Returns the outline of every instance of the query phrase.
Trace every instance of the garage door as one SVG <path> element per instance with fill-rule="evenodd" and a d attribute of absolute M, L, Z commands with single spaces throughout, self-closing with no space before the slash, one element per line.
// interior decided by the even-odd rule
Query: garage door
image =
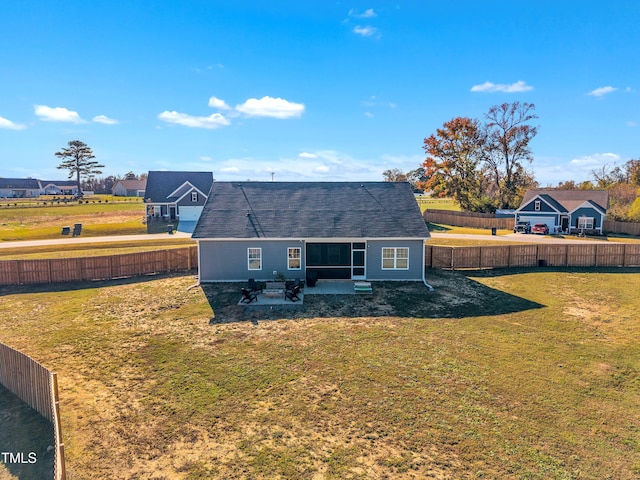
<path fill-rule="evenodd" d="M 179 219 L 183 221 L 197 221 L 201 213 L 203 206 L 195 207 L 179 206 Z"/>
<path fill-rule="evenodd" d="M 554 229 L 556 225 L 555 221 L 555 217 L 530 216 L 519 216 L 519 221 L 529 221 L 532 227 L 535 223 L 545 223 L 548 227 L 550 232 L 554 232 Z"/>

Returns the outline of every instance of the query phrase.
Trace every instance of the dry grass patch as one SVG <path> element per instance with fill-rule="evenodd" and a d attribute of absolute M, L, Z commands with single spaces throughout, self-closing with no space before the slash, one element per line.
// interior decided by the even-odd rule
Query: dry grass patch
<path fill-rule="evenodd" d="M 60 287 L 56 292 L 37 287 L 0 290 L 3 341 L 28 353 L 60 374 L 63 430 L 70 474 L 75 478 L 532 478 L 636 478 L 640 472 L 640 418 L 637 401 L 640 385 L 639 306 L 640 273 L 630 270 L 546 270 L 459 272 L 430 271 L 428 277 L 437 290 L 430 294 L 422 284 L 375 283 L 372 296 L 306 296 L 304 308 L 279 312 L 249 313 L 237 305 L 239 285 L 211 285 L 186 291 L 194 282 L 193 277 L 169 277 Z M 569 312 L 586 304 L 612 321 L 596 321 Z"/>

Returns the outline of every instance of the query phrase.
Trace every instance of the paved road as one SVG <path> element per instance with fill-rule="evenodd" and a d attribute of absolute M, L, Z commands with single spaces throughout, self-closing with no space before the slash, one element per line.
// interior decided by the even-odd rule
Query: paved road
<path fill-rule="evenodd" d="M 190 238 L 191 234 L 183 232 L 177 232 L 170 236 L 168 233 L 119 236 L 85 237 L 67 237 L 55 239 L 24 241 L 8 241 L 0 242 L 0 249 L 5 248 L 15 248 L 35 246 L 69 244 L 85 244 L 109 242 L 144 241 L 150 241 L 169 238 Z M 434 239 L 440 238 L 495 241 L 514 242 L 525 242 L 549 244 L 583 244 L 586 242 L 607 243 L 606 239 L 596 239 L 592 238 L 584 239 L 566 239 L 549 236 L 544 236 L 529 234 L 511 234 L 494 236 L 490 235 L 464 234 L 443 233 L 430 233 Z"/>
<path fill-rule="evenodd" d="M 0 248 L 15 248 L 37 246 L 69 244 L 85 244 L 109 242 L 148 241 L 171 238 L 191 238 L 191 233 L 175 232 L 172 236 L 167 233 L 153 234 L 130 235 L 112 236 L 84 237 L 67 237 L 54 239 L 23 241 L 6 241 L 0 242 Z"/>
<path fill-rule="evenodd" d="M 608 243 L 607 239 L 598 239 L 591 237 L 584 239 L 565 239 L 552 236 L 548 236 L 529 234 L 516 234 L 498 235 L 494 236 L 490 235 L 463 234 L 447 233 L 436 233 L 432 232 L 431 235 L 433 239 L 444 238 L 455 239 L 478 240 L 494 241 L 515 242 L 541 243 L 544 244 L 584 244 L 585 242 Z"/>

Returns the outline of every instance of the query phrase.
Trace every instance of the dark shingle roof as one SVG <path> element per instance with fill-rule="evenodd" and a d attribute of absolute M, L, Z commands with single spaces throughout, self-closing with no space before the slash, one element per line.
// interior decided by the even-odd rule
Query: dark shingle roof
<path fill-rule="evenodd" d="M 6 178 L 0 178 L 0 188 L 7 189 L 11 188 L 16 189 L 30 189 L 39 190 L 40 186 L 37 179 Z"/>
<path fill-rule="evenodd" d="M 150 171 L 148 174 L 146 188 L 144 198 L 149 199 L 153 203 L 158 203 L 167 202 L 170 195 L 187 181 L 206 195 L 207 195 L 213 182 L 213 176 L 212 172 L 196 172 L 174 171 Z"/>
<path fill-rule="evenodd" d="M 77 187 L 77 181 L 75 180 L 40 180 L 40 184 L 44 187 L 48 185 L 55 185 L 59 187 Z"/>
<path fill-rule="evenodd" d="M 193 234 L 193 238 L 414 238 L 429 238 L 429 233 L 409 183 L 402 182 L 215 182 Z"/>
<path fill-rule="evenodd" d="M 122 180 L 119 180 L 114 186 L 120 183 L 124 189 L 129 190 L 142 190 L 146 188 L 147 180 L 145 179 L 140 180 L 136 179 L 126 179 Z"/>
<path fill-rule="evenodd" d="M 561 211 L 571 212 L 584 203 L 590 201 L 602 210 L 606 212 L 608 207 L 609 195 L 607 190 L 555 190 L 548 189 L 544 190 L 527 190 L 521 204 L 521 207 L 532 201 L 535 197 L 539 195 Z M 557 208 L 559 206 L 564 208 Z"/>

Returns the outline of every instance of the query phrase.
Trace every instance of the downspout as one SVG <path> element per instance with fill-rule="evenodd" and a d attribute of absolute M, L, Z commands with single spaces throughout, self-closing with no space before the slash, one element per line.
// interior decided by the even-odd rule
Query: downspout
<path fill-rule="evenodd" d="M 423 256 L 422 263 L 422 280 L 424 284 L 428 289 L 431 293 L 435 290 L 434 289 L 431 285 L 427 283 L 426 278 L 426 260 L 425 247 L 426 241 L 423 241 L 422 258 Z"/>

